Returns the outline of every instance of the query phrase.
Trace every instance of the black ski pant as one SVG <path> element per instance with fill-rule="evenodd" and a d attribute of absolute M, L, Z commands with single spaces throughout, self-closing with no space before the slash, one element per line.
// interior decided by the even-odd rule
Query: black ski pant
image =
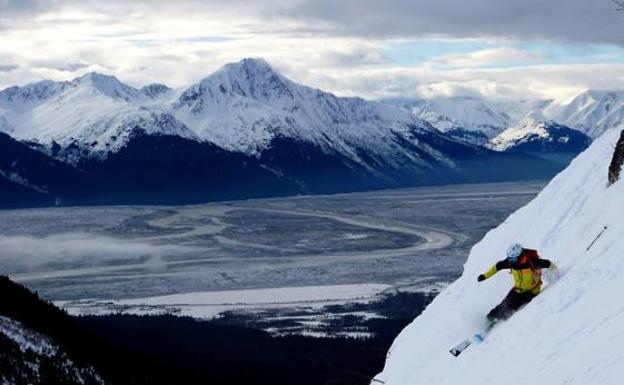
<path fill-rule="evenodd" d="M 519 293 L 512 289 L 503 300 L 500 304 L 495 307 L 488 313 L 487 318 L 491 320 L 504 320 L 508 318 L 516 311 L 521 307 L 529 302 L 537 295 L 530 292 Z"/>

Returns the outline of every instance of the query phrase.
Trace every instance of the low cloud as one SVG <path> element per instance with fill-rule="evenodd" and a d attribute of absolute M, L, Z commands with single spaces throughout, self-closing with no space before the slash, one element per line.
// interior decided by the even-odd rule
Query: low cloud
<path fill-rule="evenodd" d="M 162 263 L 162 258 L 167 255 L 177 255 L 192 250 L 190 247 L 157 245 L 133 241 L 126 241 L 104 236 L 85 233 L 67 233 L 43 237 L 21 236 L 8 236 L 0 235 L 0 271 L 12 274 L 34 271 L 44 271 L 103 266 L 121 265 L 139 263 L 146 267 Z"/>
<path fill-rule="evenodd" d="M 69 63 L 65 64 L 62 64 L 52 68 L 60 71 L 73 72 L 89 67 L 89 64 L 83 63 Z"/>

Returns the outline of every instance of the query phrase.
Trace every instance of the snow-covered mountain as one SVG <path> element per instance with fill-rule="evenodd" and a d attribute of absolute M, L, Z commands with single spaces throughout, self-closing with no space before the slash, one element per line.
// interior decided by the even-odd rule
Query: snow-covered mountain
<path fill-rule="evenodd" d="M 530 111 L 539 111 L 551 101 L 541 100 L 526 100 L 494 101 L 475 96 L 454 96 L 452 97 L 437 97 L 430 99 L 413 99 L 399 98 L 387 99 L 383 101 L 409 110 L 416 115 L 447 135 L 461 141 L 478 145 L 485 145 L 492 139 L 508 128 L 518 124 Z"/>
<path fill-rule="evenodd" d="M 511 117 L 495 105 L 482 98 L 472 97 L 461 97 L 439 97 L 427 100 L 418 100 L 400 99 L 386 100 L 386 102 L 396 104 L 408 109 L 414 114 L 432 125 L 439 130 L 459 139 L 467 142 L 481 145 L 509 126 Z"/>
<path fill-rule="evenodd" d="M 592 138 L 597 138 L 604 132 L 609 129 L 624 123 L 624 91 L 604 90 L 588 90 L 566 99 L 553 101 L 544 108 L 542 112 L 548 118 L 571 127 L 573 127 L 584 132 Z"/>
<path fill-rule="evenodd" d="M 257 155 L 269 147 L 275 137 L 297 138 L 324 148 L 330 148 L 359 161 L 354 149 L 359 148 L 385 155 L 396 151 L 390 139 L 394 134 L 403 135 L 408 125 L 425 128 L 426 124 L 405 111 L 380 103 L 366 101 L 360 98 L 339 98 L 329 93 L 294 83 L 275 71 L 263 59 L 246 59 L 240 62 L 227 65 L 217 72 L 185 90 L 173 104 L 173 114 L 188 126 L 193 127 L 200 136 L 226 149 Z"/>
<path fill-rule="evenodd" d="M 5 131 L 20 139 L 35 141 L 48 146 L 55 142 L 62 147 L 75 146 L 89 156 L 105 156 L 120 149 L 126 143 L 131 132 L 138 126 L 147 134 L 173 135 L 212 143 L 226 150 L 258 155 L 270 146 L 272 139 L 279 137 L 295 138 L 337 151 L 357 161 L 356 147 L 387 155 L 395 151 L 389 138 L 395 133 L 404 134 L 407 125 L 426 127 L 424 123 L 403 110 L 358 98 L 338 98 L 331 94 L 296 84 L 276 72 L 262 59 L 245 59 L 240 62 L 229 64 L 197 84 L 174 92 L 163 85 L 155 84 L 138 89 L 125 85 L 113 76 L 91 73 L 69 82 L 44 81 L 23 87 L 14 87 L 0 92 L 0 107 Z"/>
<path fill-rule="evenodd" d="M 560 155 L 564 155 L 575 156 L 587 148 L 591 142 L 590 138 L 582 132 L 554 122 L 544 118 L 538 113 L 533 113 L 528 115 L 516 126 L 508 128 L 490 141 L 490 146 L 494 149 L 500 151 L 507 151 L 524 152 L 544 156 L 552 157 Z M 566 164 L 571 159 L 566 159 Z"/>
<path fill-rule="evenodd" d="M 6 121 L 7 132 L 16 138 L 39 143 L 51 149 L 55 145 L 61 146 L 61 155 L 67 155 L 67 160 L 75 162 L 86 156 L 105 157 L 111 152 L 117 151 L 125 145 L 133 130 L 140 129 L 149 134 L 163 134 L 174 135 L 186 138 L 195 138 L 194 133 L 163 110 L 142 106 L 154 98 L 166 94 L 167 90 L 159 86 L 149 86 L 142 91 L 121 83 L 116 77 L 95 73 L 90 73 L 71 81 L 61 82 L 44 81 L 23 87 L 13 87 L 0 92 L 0 113 Z"/>
<path fill-rule="evenodd" d="M 524 119 L 536 114 L 560 126 L 565 126 L 583 133 L 594 139 L 607 130 L 624 123 L 624 91 L 612 90 L 596 90 L 590 89 L 568 98 L 551 100 L 490 100 L 476 96 L 464 97 L 438 97 L 428 100 L 397 98 L 384 100 L 384 102 L 409 110 L 447 135 L 461 141 L 481 145 L 485 145 L 508 129 L 513 128 L 515 132 L 519 126 L 525 125 Z M 512 132 L 505 133 L 503 138 Z M 550 146 L 546 141 L 545 148 Z"/>
<path fill-rule="evenodd" d="M 624 361 L 621 347 L 624 342 L 624 305 L 613 296 L 624 288 L 622 264 L 624 228 L 624 179 L 607 186 L 607 172 L 622 128 L 609 130 L 580 155 L 531 202 L 513 214 L 497 228 L 489 232 L 472 250 L 461 277 L 438 295 L 431 305 L 398 336 L 389 352 L 385 367 L 372 384 L 400 385 L 435 384 L 552 384 L 613 385 L 621 383 Z M 509 274 L 500 273 L 485 282 L 477 283 L 476 277 L 496 261 L 504 258 L 506 248 L 515 241 L 539 250 L 540 254 L 558 264 L 562 276 L 557 280 L 551 277 L 542 293 L 508 320 L 496 326 L 487 336 L 483 343 L 471 346 L 457 358 L 448 353 L 450 348 L 483 327 L 485 314 L 504 297 L 512 285 Z"/>
<path fill-rule="evenodd" d="M 0 129 L 51 157 L 74 165 L 98 182 L 100 191 L 132 191 L 132 202 L 159 196 L 176 197 L 172 189 L 185 196 L 184 202 L 210 199 L 239 197 L 346 191 L 443 183 L 549 177 L 559 166 L 523 154 L 505 155 L 477 146 L 456 141 L 405 109 L 383 103 L 356 98 L 343 98 L 295 83 L 281 75 L 262 59 L 245 59 L 227 65 L 194 85 L 173 90 L 157 83 L 138 89 L 124 84 L 113 76 L 91 73 L 71 81 L 57 82 L 46 81 L 0 91 Z M 524 163 L 526 167 L 517 170 L 508 166 Z"/>

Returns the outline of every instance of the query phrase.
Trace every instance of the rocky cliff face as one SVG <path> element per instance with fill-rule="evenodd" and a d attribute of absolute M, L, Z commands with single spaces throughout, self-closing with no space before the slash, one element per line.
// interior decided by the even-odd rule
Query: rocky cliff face
<path fill-rule="evenodd" d="M 618 181 L 620 177 L 620 175 L 624 161 L 624 130 L 623 130 L 617 143 L 614 152 L 613 157 L 609 166 L 608 181 L 610 185 Z"/>

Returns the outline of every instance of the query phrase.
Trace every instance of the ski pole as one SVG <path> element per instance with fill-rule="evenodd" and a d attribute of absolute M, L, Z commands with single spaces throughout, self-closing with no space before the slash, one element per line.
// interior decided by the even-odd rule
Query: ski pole
<path fill-rule="evenodd" d="M 586 249 L 586 251 L 589 251 L 594 244 L 602 235 L 607 229 L 609 227 L 605 226 L 603 228 L 593 241 L 592 241 Z"/>

